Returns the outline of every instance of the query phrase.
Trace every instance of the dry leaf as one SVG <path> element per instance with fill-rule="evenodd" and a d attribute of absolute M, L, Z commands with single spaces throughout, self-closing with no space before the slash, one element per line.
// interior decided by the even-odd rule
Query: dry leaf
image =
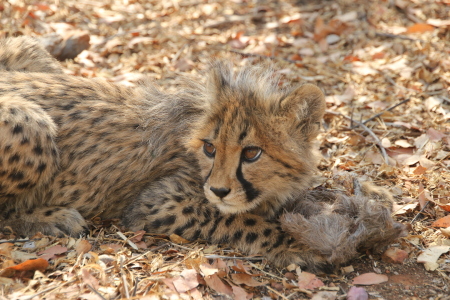
<path fill-rule="evenodd" d="M 208 263 L 204 263 L 200 265 L 200 269 L 204 277 L 209 276 L 215 274 L 220 270 L 216 268 L 215 268 L 209 264 Z"/>
<path fill-rule="evenodd" d="M 257 286 L 265 285 L 268 283 L 266 282 L 259 282 L 254 279 L 251 275 L 242 273 L 234 273 L 236 274 L 231 274 L 231 277 L 234 283 L 239 284 L 244 284 L 248 286 L 254 287 Z"/>
<path fill-rule="evenodd" d="M 388 281 L 388 277 L 386 275 L 373 273 L 366 273 L 356 277 L 353 279 L 352 284 L 359 285 L 370 285 L 377 284 Z"/>
<path fill-rule="evenodd" d="M 222 281 L 216 274 L 214 274 L 209 276 L 205 276 L 204 279 L 207 285 L 208 286 L 218 292 L 221 293 L 232 296 L 233 292 L 232 288 L 227 284 Z"/>
<path fill-rule="evenodd" d="M 84 283 L 89 285 L 94 288 L 97 289 L 99 288 L 99 283 L 97 279 L 90 273 L 88 269 L 84 268 L 81 271 L 81 276 Z"/>
<path fill-rule="evenodd" d="M 0 255 L 3 256 L 10 258 L 11 258 L 11 252 L 13 248 L 14 244 L 10 243 L 4 243 L 0 244 Z"/>
<path fill-rule="evenodd" d="M 432 223 L 432 226 L 435 227 L 449 227 L 450 225 L 450 215 L 448 215 L 446 216 L 441 218 Z"/>
<path fill-rule="evenodd" d="M 180 276 L 176 277 L 173 281 L 173 284 L 175 288 L 178 292 L 183 293 L 197 287 L 199 284 L 197 277 L 197 272 L 193 269 L 186 269 L 181 272 Z"/>
<path fill-rule="evenodd" d="M 79 240 L 79 241 L 76 246 L 76 251 L 77 255 L 84 254 L 90 251 L 92 247 L 92 245 L 88 242 L 90 241 L 84 240 Z"/>
<path fill-rule="evenodd" d="M 169 237 L 171 241 L 177 244 L 186 244 L 191 242 L 183 238 L 178 235 L 174 234 L 171 234 Z"/>
<path fill-rule="evenodd" d="M 424 23 L 417 23 L 413 25 L 408 27 L 406 31 L 406 33 L 422 33 L 435 30 L 433 29 L 435 28 L 431 25 Z"/>
<path fill-rule="evenodd" d="M 41 256 L 40 257 L 45 259 L 48 260 L 55 258 L 55 255 L 61 254 L 67 252 L 67 248 L 60 245 L 56 245 L 46 249 L 43 251 L 36 253 Z"/>
<path fill-rule="evenodd" d="M 319 279 L 314 274 L 306 272 L 301 272 L 298 277 L 298 287 L 301 289 L 305 289 L 312 290 L 319 287 L 324 286 L 324 283 Z"/>
<path fill-rule="evenodd" d="M 1 278 L 2 277 L 12 277 L 18 272 L 22 272 L 40 270 L 38 271 L 44 272 L 45 270 L 48 266 L 48 261 L 44 259 L 40 258 L 36 259 L 28 260 L 20 264 L 3 269 L 0 273 Z"/>
<path fill-rule="evenodd" d="M 250 294 L 246 292 L 243 288 L 236 286 L 232 286 L 232 290 L 234 295 L 233 299 L 236 300 L 247 300 L 252 298 L 253 294 Z"/>
<path fill-rule="evenodd" d="M 431 246 L 421 253 L 417 258 L 417 262 L 420 263 L 424 263 L 424 267 L 429 271 L 433 271 L 437 269 L 439 265 L 437 261 L 441 255 L 449 251 L 450 250 L 450 246 Z"/>

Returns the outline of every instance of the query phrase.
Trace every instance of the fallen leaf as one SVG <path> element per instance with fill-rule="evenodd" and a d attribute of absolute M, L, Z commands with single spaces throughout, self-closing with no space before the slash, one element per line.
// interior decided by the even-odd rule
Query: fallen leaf
<path fill-rule="evenodd" d="M 449 227 L 450 225 L 450 215 L 448 215 L 446 216 L 441 218 L 432 223 L 432 226 L 435 227 Z"/>
<path fill-rule="evenodd" d="M 439 141 L 443 138 L 447 136 L 447 135 L 433 128 L 429 128 L 427 131 L 427 135 L 431 141 L 435 141 L 435 142 Z"/>
<path fill-rule="evenodd" d="M 45 270 L 48 266 L 48 261 L 44 259 L 40 258 L 29 260 L 28 260 L 24 262 L 17 265 L 6 268 L 1 271 L 0 274 L 1 277 L 13 277 L 16 273 L 17 272 L 22 272 L 40 270 L 38 271 L 44 272 Z"/>
<path fill-rule="evenodd" d="M 427 24 L 429 24 L 436 27 L 441 27 L 450 26 L 450 20 L 434 19 L 430 18 L 428 19 L 427 20 Z"/>
<path fill-rule="evenodd" d="M 243 288 L 236 286 L 232 286 L 232 290 L 234 295 L 233 299 L 236 300 L 247 300 L 252 298 L 253 296 L 253 294 L 250 294 L 246 292 Z"/>
<path fill-rule="evenodd" d="M 11 252 L 13 248 L 14 244 L 10 243 L 3 243 L 1 244 L 0 245 L 0 255 L 3 256 L 11 258 Z"/>
<path fill-rule="evenodd" d="M 197 272 L 193 269 L 186 269 L 181 272 L 180 276 L 176 277 L 174 281 L 173 279 L 173 284 L 175 288 L 179 293 L 183 293 L 197 287 L 199 284 L 197 277 Z"/>
<path fill-rule="evenodd" d="M 243 273 L 234 273 L 236 274 L 231 274 L 231 277 L 234 283 L 239 284 L 244 284 L 248 286 L 254 287 L 257 286 L 265 285 L 268 283 L 266 282 L 260 282 L 255 280 L 251 275 Z"/>
<path fill-rule="evenodd" d="M 319 279 L 314 274 L 306 272 L 302 272 L 299 274 L 298 281 L 298 287 L 301 289 L 305 289 L 312 290 L 319 287 L 324 286 L 324 283 Z"/>
<path fill-rule="evenodd" d="M 36 253 L 41 256 L 39 257 L 48 260 L 55 258 L 55 255 L 60 254 L 67 252 L 68 249 L 67 248 L 60 245 L 56 245 L 46 249 L 43 251 Z"/>
<path fill-rule="evenodd" d="M 435 28 L 431 25 L 424 23 L 417 23 L 408 27 L 407 28 L 406 33 L 422 33 L 435 30 L 433 29 Z"/>
<path fill-rule="evenodd" d="M 220 270 L 216 268 L 215 268 L 209 264 L 208 263 L 204 263 L 200 265 L 200 269 L 203 274 L 206 277 L 215 274 Z"/>
<path fill-rule="evenodd" d="M 377 284 L 388 281 L 388 277 L 385 275 L 381 274 L 377 274 L 372 272 L 373 273 L 366 273 L 358 276 L 353 279 L 352 284 L 359 285 L 370 285 Z"/>
<path fill-rule="evenodd" d="M 209 276 L 205 276 L 204 279 L 207 285 L 211 288 L 220 293 L 226 294 L 231 296 L 233 294 L 233 290 L 232 289 L 229 285 L 224 283 L 216 274 L 214 274 Z"/>
<path fill-rule="evenodd" d="M 368 294 L 365 290 L 364 288 L 360 287 L 352 286 L 354 287 L 351 287 L 347 294 L 347 300 L 367 300 L 369 299 Z"/>
<path fill-rule="evenodd" d="M 235 263 L 236 264 L 230 267 L 235 271 L 248 274 L 251 275 L 250 270 L 250 268 L 245 266 L 241 260 L 236 260 Z"/>
<path fill-rule="evenodd" d="M 410 203 L 401 205 L 395 204 L 394 203 L 393 211 L 395 215 L 401 215 L 407 213 L 408 211 L 412 211 L 415 210 L 418 205 L 418 202 L 414 202 L 416 203 Z"/>
<path fill-rule="evenodd" d="M 337 292 L 325 291 L 319 291 L 312 296 L 311 300 L 335 300 L 336 298 Z"/>
<path fill-rule="evenodd" d="M 450 250 L 450 246 L 431 246 L 421 253 L 417 258 L 417 262 L 420 263 L 424 263 L 424 265 L 425 269 L 429 271 L 433 271 L 437 269 L 439 265 L 437 261 L 441 255 L 449 251 Z"/>
<path fill-rule="evenodd" d="M 97 289 L 99 288 L 99 283 L 97 279 L 90 273 L 88 269 L 85 268 L 81 270 L 81 275 L 82 279 L 85 284 L 89 285 L 94 288 Z"/>
<path fill-rule="evenodd" d="M 77 255 L 84 254 L 90 251 L 92 247 L 92 245 L 88 242 L 90 241 L 84 240 L 79 240 L 79 241 L 76 246 L 76 251 Z"/>
<path fill-rule="evenodd" d="M 448 238 L 450 238 L 450 227 L 446 227 L 448 228 L 441 228 L 440 230 L 443 235 Z"/>
<path fill-rule="evenodd" d="M 416 175 L 422 175 L 426 173 L 427 168 L 424 167 L 420 165 L 414 169 L 413 174 Z"/>
<path fill-rule="evenodd" d="M 171 234 L 169 237 L 171 241 L 177 244 L 186 244 L 191 242 L 183 238 L 178 235 L 174 234 Z"/>
<path fill-rule="evenodd" d="M 401 139 L 396 141 L 395 140 L 395 145 L 399 146 L 403 148 L 409 148 L 414 146 L 412 145 L 406 140 Z"/>
<path fill-rule="evenodd" d="M 405 251 L 401 249 L 395 247 L 391 247 L 384 252 L 382 256 L 383 261 L 390 263 L 395 263 L 400 264 L 404 262 L 404 260 L 408 257 L 408 253 Z"/>

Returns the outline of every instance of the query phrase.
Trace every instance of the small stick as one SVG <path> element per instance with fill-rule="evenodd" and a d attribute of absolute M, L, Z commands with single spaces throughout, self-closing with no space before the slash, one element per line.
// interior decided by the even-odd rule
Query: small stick
<path fill-rule="evenodd" d="M 282 298 L 282 299 L 289 300 L 288 298 L 285 298 L 287 297 L 277 291 L 273 289 L 269 286 L 266 286 L 267 289 L 274 293 L 278 296 Z"/>
<path fill-rule="evenodd" d="M 372 136 L 379 148 L 385 162 L 385 163 L 389 165 L 389 161 L 388 156 L 384 147 L 383 147 L 381 142 L 379 138 L 372 132 L 370 128 L 367 127 L 367 126 L 360 122 L 355 120 L 352 121 L 361 127 Z M 327 109 L 327 113 L 333 114 L 335 115 L 339 115 L 351 121 L 353 120 L 349 117 L 340 113 L 329 111 Z"/>
<path fill-rule="evenodd" d="M 405 40 L 414 41 L 426 42 L 426 41 L 419 39 L 410 38 L 410 37 L 403 35 L 389 34 L 391 33 L 376 32 L 375 34 L 378 36 L 382 37 L 391 38 L 397 38 Z"/>
<path fill-rule="evenodd" d="M 422 209 L 417 213 L 415 217 L 411 220 L 410 224 L 413 224 L 416 220 L 424 211 L 427 207 L 430 202 L 431 201 L 427 201 L 424 205 Z"/>
<path fill-rule="evenodd" d="M 408 98 L 380 112 L 366 120 L 361 123 L 364 124 L 365 124 L 377 118 L 383 114 L 384 112 L 393 110 L 395 108 L 405 103 L 410 101 L 410 98 Z"/>
<path fill-rule="evenodd" d="M 113 225 L 117 230 L 116 234 L 128 243 L 133 249 L 138 250 L 139 250 L 139 249 L 136 244 L 129 240 L 115 225 Z"/>
<path fill-rule="evenodd" d="M 103 300 L 106 300 L 106 298 L 95 289 L 95 288 L 88 284 L 86 284 L 87 287 L 98 296 Z"/>
<path fill-rule="evenodd" d="M 267 272 L 263 270 L 256 265 L 250 261 L 248 263 L 253 267 L 256 269 L 257 269 L 261 272 L 267 275 L 268 276 L 279 279 L 279 280 L 283 280 L 283 278 L 277 276 Z"/>

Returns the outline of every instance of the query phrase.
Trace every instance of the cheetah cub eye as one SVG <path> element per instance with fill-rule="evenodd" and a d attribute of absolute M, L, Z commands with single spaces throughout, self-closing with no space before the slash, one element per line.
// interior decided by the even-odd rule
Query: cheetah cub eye
<path fill-rule="evenodd" d="M 258 147 L 252 146 L 254 147 L 248 147 L 243 149 L 242 153 L 242 157 L 244 161 L 249 162 L 253 162 L 257 160 L 258 160 L 262 153 L 262 149 Z"/>
<path fill-rule="evenodd" d="M 206 141 L 204 141 L 204 144 L 203 149 L 206 156 L 211 157 L 211 158 L 215 156 L 216 150 L 213 144 L 210 143 Z"/>

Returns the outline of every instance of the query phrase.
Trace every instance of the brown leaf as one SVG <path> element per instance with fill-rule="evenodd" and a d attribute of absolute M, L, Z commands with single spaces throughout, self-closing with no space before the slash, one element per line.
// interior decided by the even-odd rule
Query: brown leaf
<path fill-rule="evenodd" d="M 60 254 L 67 252 L 67 248 L 60 245 L 56 245 L 46 249 L 43 251 L 36 253 L 42 258 L 48 260 L 55 258 L 55 255 Z"/>
<path fill-rule="evenodd" d="M 352 284 L 359 285 L 370 285 L 377 284 L 388 281 L 388 277 L 386 275 L 373 273 L 366 273 L 356 277 L 353 279 Z"/>
<path fill-rule="evenodd" d="M 236 300 L 247 300 L 252 298 L 253 296 L 253 294 L 251 294 L 247 293 L 244 289 L 238 286 L 232 286 L 232 290 L 234 295 L 233 299 Z"/>
<path fill-rule="evenodd" d="M 173 280 L 173 284 L 175 288 L 179 293 L 183 293 L 197 287 L 199 284 L 197 277 L 197 272 L 193 269 L 186 269 L 181 272 L 180 276 L 177 277 Z"/>
<path fill-rule="evenodd" d="M 240 285 L 240 284 L 244 284 L 248 286 L 254 287 L 257 286 L 265 285 L 268 283 L 266 282 L 259 282 L 254 279 L 251 275 L 242 273 L 234 273 L 236 274 L 231 274 L 231 275 L 233 282 Z"/>
<path fill-rule="evenodd" d="M 445 228 L 450 226 L 450 215 L 448 215 L 446 216 L 441 218 L 432 223 L 432 226 L 435 227 L 443 227 Z"/>
<path fill-rule="evenodd" d="M 76 246 L 76 251 L 77 255 L 84 254 L 90 251 L 92 247 L 92 245 L 88 242 L 90 241 L 84 240 L 79 240 L 79 241 Z"/>
<path fill-rule="evenodd" d="M 169 237 L 171 241 L 177 244 L 186 244 L 191 242 L 183 238 L 178 235 L 174 234 L 171 234 Z"/>
<path fill-rule="evenodd" d="M 435 30 L 434 29 L 434 27 L 428 24 L 424 23 L 417 23 L 413 25 L 412 25 L 407 28 L 406 33 L 422 33 Z"/>
<path fill-rule="evenodd" d="M 99 283 L 97 279 L 90 273 L 88 269 L 85 268 L 81 270 L 81 276 L 84 283 L 89 285 L 94 288 L 97 289 L 99 288 Z"/>
<path fill-rule="evenodd" d="M 216 274 L 212 274 L 214 275 L 206 276 L 204 277 L 206 284 L 211 288 L 220 293 L 221 293 L 232 296 L 233 292 L 232 288 L 227 284 L 222 281 Z"/>
<path fill-rule="evenodd" d="M 3 277 L 12 277 L 18 272 L 22 272 L 40 270 L 38 271 L 44 272 L 45 270 L 48 266 L 48 261 L 42 258 L 40 258 L 36 259 L 28 260 L 20 264 L 6 268 L 0 272 L 0 276 Z"/>
<path fill-rule="evenodd" d="M 3 256 L 11 258 L 11 252 L 13 248 L 14 244 L 10 243 L 3 243 L 1 244 L 0 245 L 0 255 Z"/>
<path fill-rule="evenodd" d="M 319 279 L 314 274 L 306 272 L 301 272 L 298 277 L 298 287 L 301 289 L 305 289 L 312 290 L 319 287 L 324 286 L 324 283 Z"/>
<path fill-rule="evenodd" d="M 231 268 L 235 271 L 248 274 L 251 275 L 250 270 L 250 268 L 245 266 L 241 260 L 236 260 L 234 266 L 231 266 Z"/>
<path fill-rule="evenodd" d="M 203 274 L 206 277 L 215 274 L 220 270 L 216 268 L 215 268 L 209 264 L 208 263 L 204 263 L 200 265 L 200 269 Z"/>

